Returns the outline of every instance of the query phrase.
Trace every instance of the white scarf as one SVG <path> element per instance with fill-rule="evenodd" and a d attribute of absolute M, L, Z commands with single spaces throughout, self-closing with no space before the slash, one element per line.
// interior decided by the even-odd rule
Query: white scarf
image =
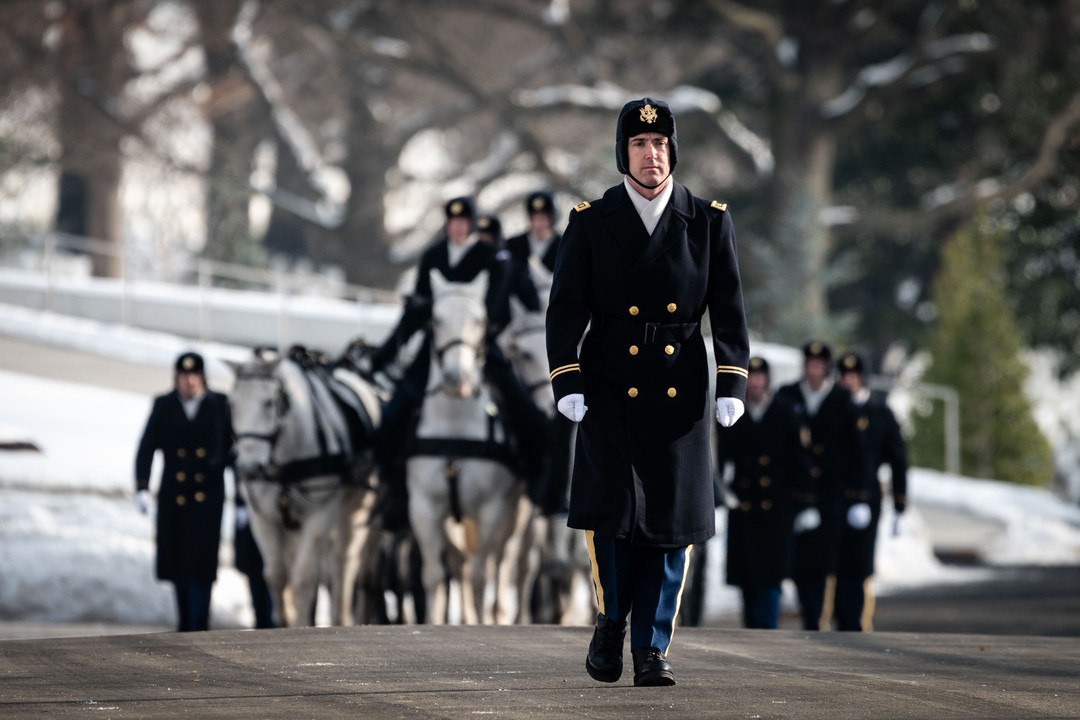
<path fill-rule="evenodd" d="M 466 241 L 460 244 L 447 240 L 448 248 L 448 259 L 450 268 L 456 266 L 478 241 L 478 235 L 474 233 L 470 235 Z"/>
<path fill-rule="evenodd" d="M 202 392 L 192 398 L 185 398 L 181 396 L 180 398 L 185 414 L 190 421 L 194 419 L 197 414 L 206 392 Z"/>
<path fill-rule="evenodd" d="M 800 388 L 805 399 L 807 411 L 810 416 L 815 416 L 825 398 L 831 390 L 833 385 L 832 379 L 826 379 L 817 391 L 812 390 L 805 380 L 800 382 Z"/>
<path fill-rule="evenodd" d="M 624 184 L 632 202 L 646 228 L 647 232 L 651 237 L 667 205 L 673 191 L 674 181 L 669 182 L 657 196 L 651 200 L 644 197 L 631 184 L 629 177 L 624 176 Z"/>

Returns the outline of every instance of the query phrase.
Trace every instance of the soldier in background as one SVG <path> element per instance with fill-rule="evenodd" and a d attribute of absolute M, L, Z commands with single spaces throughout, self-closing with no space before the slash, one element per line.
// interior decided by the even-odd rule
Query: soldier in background
<path fill-rule="evenodd" d="M 795 548 L 792 575 L 797 590 L 803 626 L 806 630 L 822 630 L 823 619 L 832 618 L 830 578 L 835 578 L 838 544 L 843 525 L 852 519 L 844 516 L 845 497 L 850 490 L 860 490 L 864 482 L 860 446 L 857 434 L 855 408 L 849 392 L 834 382 L 831 373 L 832 350 L 824 342 L 812 341 L 803 346 L 804 374 L 800 381 L 783 387 L 776 393 L 793 403 L 802 427 L 800 442 L 808 472 L 804 487 L 796 491 L 794 520 Z"/>
<path fill-rule="evenodd" d="M 871 392 L 865 383 L 866 364 L 858 354 L 849 351 L 838 360 L 839 382 L 851 393 L 856 410 L 856 426 L 861 447 L 862 471 L 865 478 L 863 487 L 849 490 L 845 498 L 846 513 L 857 520 L 842 527 L 836 576 L 835 612 L 838 631 L 872 631 L 874 600 L 870 580 L 874 571 L 875 549 L 883 495 L 878 473 L 881 464 L 888 464 L 891 471 L 891 491 L 895 513 L 898 518 L 906 508 L 907 449 L 897 420 L 881 394 Z M 860 527 L 862 520 L 868 516 L 867 525 Z"/>
<path fill-rule="evenodd" d="M 135 468 L 137 509 L 144 514 L 149 514 L 151 499 L 149 488 L 153 455 L 160 450 L 164 455 L 164 466 L 158 493 L 156 574 L 159 579 L 170 581 L 175 585 L 179 631 L 208 630 L 212 585 L 216 579 L 223 509 L 225 498 L 224 470 L 232 461 L 234 436 L 227 396 L 207 389 L 203 358 L 195 352 L 181 354 L 175 364 L 174 390 L 156 398 L 137 450 Z"/>
<path fill-rule="evenodd" d="M 533 438 L 540 413 L 494 341 L 510 321 L 509 295 L 516 290 L 505 278 L 512 269 L 507 253 L 479 239 L 475 225 L 477 219 L 474 201 L 469 197 L 457 197 L 445 204 L 445 232 L 421 254 L 413 293 L 407 298 L 401 319 L 386 341 L 374 352 L 357 363 L 362 372 L 379 372 L 397 358 L 402 347 L 418 332 L 423 332 L 423 343 L 416 357 L 396 385 L 393 395 L 384 408 L 376 442 L 377 463 L 385 488 L 379 510 L 385 529 L 394 530 L 407 524 L 407 494 L 405 476 L 405 456 L 417 422 L 429 373 L 432 353 L 430 324 L 433 300 L 429 271 L 436 269 L 450 282 L 471 282 L 482 272 L 488 273 L 485 377 L 497 390 L 509 418 L 508 426 L 518 437 Z M 530 309 L 539 310 L 538 299 L 525 288 L 516 288 L 520 300 Z M 537 466 L 536 451 L 522 453 L 526 467 Z"/>
<path fill-rule="evenodd" d="M 789 576 L 793 551 L 793 492 L 804 484 L 806 469 L 800 441 L 800 420 L 790 399 L 770 392 L 770 367 L 764 357 L 750 357 L 746 394 L 746 413 L 739 423 L 718 435 L 718 466 L 722 475 L 728 463 L 734 466 L 729 495 L 733 497 L 728 514 L 726 579 L 728 584 L 741 587 L 744 625 L 748 628 L 775 629 L 779 627 L 782 580 Z"/>
<path fill-rule="evenodd" d="M 501 222 L 497 216 L 490 214 L 480 215 L 477 221 L 477 233 L 480 240 L 493 246 L 498 249 L 502 248 L 504 241 Z"/>
<path fill-rule="evenodd" d="M 553 195 L 546 191 L 537 191 L 528 195 L 525 202 L 529 223 L 529 230 L 525 233 L 509 238 L 505 244 L 515 261 L 527 266 L 530 256 L 536 256 L 550 271 L 554 271 L 556 257 L 561 236 L 556 231 L 554 225 L 555 212 Z"/>
<path fill-rule="evenodd" d="M 251 528 L 249 511 L 240 488 L 238 486 L 235 493 L 234 530 L 234 562 L 236 569 L 247 577 L 255 619 L 255 629 L 273 629 L 273 602 L 271 593 L 265 579 L 263 559 Z"/>

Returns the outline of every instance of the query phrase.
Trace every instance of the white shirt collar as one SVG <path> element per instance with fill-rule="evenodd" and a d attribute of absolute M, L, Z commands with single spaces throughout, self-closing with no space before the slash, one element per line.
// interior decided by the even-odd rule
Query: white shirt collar
<path fill-rule="evenodd" d="M 180 396 L 181 403 L 183 407 L 185 414 L 189 420 L 193 420 L 197 414 L 202 401 L 206 394 L 205 391 L 189 399 Z"/>
<path fill-rule="evenodd" d="M 447 239 L 449 267 L 455 267 L 478 241 L 479 237 L 476 233 L 472 233 L 466 241 L 460 245 Z"/>
<path fill-rule="evenodd" d="M 812 390 L 809 385 L 805 380 L 800 381 L 800 387 L 806 403 L 806 407 L 809 415 L 815 417 L 822 403 L 833 387 L 833 380 L 830 378 L 825 380 L 820 388 L 816 391 Z"/>
<path fill-rule="evenodd" d="M 674 181 L 670 181 L 654 199 L 649 200 L 642 196 L 633 186 L 628 176 L 624 176 L 624 185 L 634 206 L 642 220 L 649 235 L 654 231 L 669 201 L 673 191 Z"/>

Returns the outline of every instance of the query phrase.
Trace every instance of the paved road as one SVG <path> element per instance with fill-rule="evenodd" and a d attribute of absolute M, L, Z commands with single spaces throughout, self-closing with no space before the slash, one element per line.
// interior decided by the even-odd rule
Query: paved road
<path fill-rule="evenodd" d="M 241 631 L 0 642 L 0 717 L 9 718 L 49 716 L 249 718 L 553 718 L 797 718 L 828 720 L 851 718 L 1063 718 L 1080 716 L 1080 645 L 1071 639 L 877 633 L 868 635 L 707 629 L 680 629 L 670 656 L 680 684 L 672 688 L 633 688 L 630 672 L 612 686 L 590 681 L 582 667 L 590 629 L 551 627 L 412 627 L 400 626 L 305 630 Z"/>

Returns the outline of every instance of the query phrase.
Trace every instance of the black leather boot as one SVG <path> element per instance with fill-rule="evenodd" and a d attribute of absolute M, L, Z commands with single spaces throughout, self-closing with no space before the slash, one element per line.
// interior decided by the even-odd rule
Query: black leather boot
<path fill-rule="evenodd" d="M 612 683 L 620 678 L 623 667 L 622 655 L 627 623 L 614 621 L 602 614 L 598 614 L 595 630 L 590 644 L 586 661 L 586 669 L 590 676 L 597 681 Z"/>
<path fill-rule="evenodd" d="M 634 665 L 634 686 L 675 686 L 676 682 L 671 665 L 667 661 L 663 652 L 654 647 L 632 649 Z"/>

